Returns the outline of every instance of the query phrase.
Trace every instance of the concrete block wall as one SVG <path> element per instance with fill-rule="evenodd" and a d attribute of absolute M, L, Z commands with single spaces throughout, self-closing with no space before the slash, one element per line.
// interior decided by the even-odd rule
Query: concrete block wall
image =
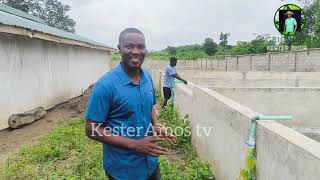
<path fill-rule="evenodd" d="M 236 57 L 229 57 L 231 58 L 226 58 L 226 69 L 229 71 L 237 71 L 238 67 L 238 58 Z"/>
<path fill-rule="evenodd" d="M 252 68 L 252 58 L 253 60 L 252 56 L 241 56 L 243 57 L 238 57 L 238 66 L 237 71 L 250 71 Z"/>
<path fill-rule="evenodd" d="M 262 71 L 285 72 L 315 72 L 320 71 L 320 49 L 309 49 L 309 50 L 272 53 L 257 54 L 236 56 L 227 56 L 222 59 L 209 59 L 187 60 L 179 60 L 177 67 L 191 67 L 195 68 L 212 70 L 217 71 Z M 150 69 L 155 68 L 165 69 L 165 67 L 169 64 L 169 60 L 149 60 L 149 59 L 145 61 L 143 66 Z M 113 62 L 113 64 L 117 64 L 119 62 Z"/>
<path fill-rule="evenodd" d="M 298 59 L 295 59 L 296 57 L 297 52 L 282 52 L 284 53 L 274 54 L 270 54 L 270 71 L 274 71 L 281 72 L 289 71 L 291 72 L 295 71 L 296 66 L 295 63 L 296 63 Z"/>
<path fill-rule="evenodd" d="M 224 59 L 219 59 L 218 62 L 218 66 L 217 70 L 220 71 L 225 71 L 226 69 L 226 60 Z"/>
<path fill-rule="evenodd" d="M 269 58 L 268 54 L 260 54 L 256 55 L 253 55 L 252 58 L 252 71 L 268 71 L 268 56 Z"/>
<path fill-rule="evenodd" d="M 297 53 L 297 71 L 319 71 L 320 65 L 320 51 L 319 49 L 317 50 L 313 50 L 301 52 Z"/>

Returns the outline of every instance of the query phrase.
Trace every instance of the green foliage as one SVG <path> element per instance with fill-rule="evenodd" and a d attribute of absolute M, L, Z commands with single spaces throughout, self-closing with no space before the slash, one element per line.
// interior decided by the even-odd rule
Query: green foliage
<path fill-rule="evenodd" d="M 240 172 L 240 180 L 256 180 L 256 153 L 254 149 L 248 149 L 245 161 L 246 161 L 246 168 L 248 169 L 242 169 Z"/>
<path fill-rule="evenodd" d="M 27 0 L 6 0 L 8 1 L 4 1 L 4 5 L 5 4 L 9 6 L 20 10 L 24 12 L 31 12 L 31 9 L 35 7 L 35 3 L 33 1 Z"/>
<path fill-rule="evenodd" d="M 84 131 L 84 120 L 75 119 L 59 128 L 55 129 L 46 136 L 40 139 L 38 143 L 32 146 L 29 146 L 22 148 L 18 155 L 12 155 L 4 166 L 0 167 L 0 176 L 9 179 L 89 179 L 95 178 L 96 179 L 105 179 L 105 175 L 102 169 L 101 161 L 102 159 L 102 146 L 101 144 L 86 138 Z"/>
<path fill-rule="evenodd" d="M 194 60 L 200 58 L 204 58 L 209 57 L 204 51 L 203 46 L 196 44 L 194 45 L 190 45 L 175 47 L 174 48 L 176 52 L 175 52 L 174 56 L 179 59 L 190 60 Z M 147 54 L 147 58 L 153 60 L 159 60 L 159 59 L 163 60 L 167 59 L 168 61 L 170 57 L 173 56 L 173 48 L 168 49 L 167 47 L 165 50 L 159 51 L 155 51 L 157 52 L 152 51 Z"/>
<path fill-rule="evenodd" d="M 305 16 L 305 27 L 302 32 L 297 33 L 297 35 L 289 38 L 285 36 L 285 41 L 284 43 L 280 43 L 280 45 L 286 45 L 290 47 L 293 46 L 306 46 L 309 48 L 320 48 L 320 9 L 319 0 L 317 0 L 312 3 L 306 6 L 303 10 L 303 12 Z"/>
<path fill-rule="evenodd" d="M 232 51 L 232 55 L 240 55 L 249 54 L 266 53 L 267 51 L 267 47 L 270 46 L 275 45 L 276 43 L 275 41 L 271 41 L 266 39 L 265 37 L 259 36 L 258 37 L 250 42 L 238 42 L 237 46 L 233 47 L 231 51 Z"/>
<path fill-rule="evenodd" d="M 169 132 L 177 136 L 177 143 L 174 147 L 173 145 L 172 148 L 186 148 L 187 146 L 191 146 L 191 134 L 190 123 L 187 117 L 183 118 L 180 118 L 180 116 L 177 110 L 173 108 L 171 103 L 169 105 L 162 109 L 161 110 L 159 114 L 159 119 L 160 123 L 164 125 L 165 127 L 169 127 Z"/>
<path fill-rule="evenodd" d="M 104 171 L 102 167 L 102 147 L 101 143 L 89 139 L 85 136 L 84 127 L 85 119 L 73 119 L 52 131 L 46 136 L 39 139 L 38 143 L 22 148 L 18 154 L 12 154 L 6 164 L 0 165 L 0 177 L 6 179 L 65 179 L 95 179 L 99 180 L 106 179 Z M 184 135 L 178 138 L 178 144 L 174 145 L 167 143 L 163 144 L 167 147 L 177 152 L 177 156 L 173 160 L 170 156 L 160 156 L 160 166 L 162 179 L 167 180 L 175 179 L 186 180 L 191 180 L 196 179 L 205 180 L 214 179 L 209 164 L 200 159 L 191 144 L 191 136 Z M 184 118 L 186 122 L 179 118 L 179 113 L 172 107 L 170 106 L 165 109 L 161 110 L 159 119 L 161 123 L 168 125 L 178 126 L 185 127 L 188 125 L 187 117 Z"/>
<path fill-rule="evenodd" d="M 314 4 L 315 8 L 314 6 L 314 11 L 312 11 L 316 14 L 314 14 L 315 18 L 316 16 L 315 23 L 314 27 L 315 35 L 319 37 L 320 35 L 320 0 L 315 0 Z"/>
<path fill-rule="evenodd" d="M 171 58 L 170 57 L 174 56 L 179 59 L 188 60 L 194 60 L 200 58 L 207 58 L 209 57 L 204 51 L 202 46 L 197 44 L 193 45 L 189 45 L 177 47 L 173 47 L 175 50 L 176 51 L 174 55 L 173 52 L 173 50 L 169 50 L 171 51 L 170 53 L 167 47 L 165 50 L 157 51 L 149 51 L 147 54 L 147 59 L 154 60 L 168 60 Z M 115 60 L 121 60 L 121 56 L 119 52 L 115 52 L 114 54 L 113 52 L 112 59 Z"/>
<path fill-rule="evenodd" d="M 177 50 L 176 48 L 172 46 L 168 46 L 166 49 L 166 50 L 169 54 L 170 55 L 174 56 L 175 54 L 176 56 Z"/>
<path fill-rule="evenodd" d="M 116 52 L 112 53 L 112 60 L 121 60 L 121 54 L 119 52 Z"/>
<path fill-rule="evenodd" d="M 166 107 L 160 110 L 159 117 L 159 122 L 165 126 L 170 129 L 183 129 L 186 131 L 183 133 L 179 130 L 179 136 L 177 136 L 177 144 L 173 145 L 167 142 L 162 142 L 158 144 L 170 149 L 178 152 L 177 154 L 178 158 L 171 159 L 170 157 L 162 156 L 160 159 L 161 175 L 163 180 L 170 180 L 174 179 L 181 180 L 195 180 L 193 179 L 206 180 L 215 179 L 210 169 L 210 165 L 206 162 L 199 158 L 195 150 L 192 146 L 191 141 L 191 130 L 189 124 L 188 116 L 187 115 L 183 118 L 181 118 L 177 110 L 171 104 Z M 162 98 L 159 95 L 158 98 Z"/>
<path fill-rule="evenodd" d="M 8 0 L 4 3 L 11 7 L 18 9 L 22 11 L 38 17 L 42 19 L 50 26 L 55 27 L 59 29 L 74 33 L 75 32 L 75 28 L 76 22 L 67 15 L 67 12 L 70 11 L 71 7 L 69 5 L 65 5 L 60 2 L 57 0 L 36 0 L 38 1 L 32 0 Z"/>
<path fill-rule="evenodd" d="M 160 157 L 161 175 L 161 179 L 166 180 L 173 180 L 171 179 L 180 180 L 206 180 L 215 179 L 212 174 L 208 164 L 199 158 L 194 150 L 189 150 L 187 156 L 189 157 L 184 157 L 180 160 L 174 162 L 169 159 L 165 157 Z"/>
<path fill-rule="evenodd" d="M 220 41 L 219 46 L 225 47 L 226 45 L 227 47 L 228 42 L 228 38 L 230 35 L 230 33 L 222 33 L 221 31 L 220 36 Z"/>
<path fill-rule="evenodd" d="M 303 12 L 305 16 L 305 19 L 306 21 L 304 30 L 306 35 L 310 35 L 314 32 L 316 17 L 314 11 L 315 13 L 316 8 L 316 4 L 314 3 L 310 5 L 304 8 L 303 7 Z"/>
<path fill-rule="evenodd" d="M 214 40 L 210 38 L 206 38 L 203 46 L 205 53 L 210 56 L 214 55 L 217 51 L 218 45 L 213 41 Z"/>

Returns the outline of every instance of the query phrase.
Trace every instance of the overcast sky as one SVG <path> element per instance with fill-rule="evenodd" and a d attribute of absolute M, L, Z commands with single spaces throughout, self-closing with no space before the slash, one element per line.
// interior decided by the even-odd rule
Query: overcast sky
<path fill-rule="evenodd" d="M 62 2 L 68 4 L 72 7 L 70 15 L 77 23 L 76 29 L 78 34 L 113 47 L 117 46 L 119 33 L 126 27 L 138 27 L 145 35 L 148 50 L 157 50 L 166 48 L 168 46 L 175 46 L 191 44 L 202 43 L 206 37 L 213 38 L 218 44 L 220 32 L 231 33 L 229 40 L 230 44 L 236 44 L 237 41 L 249 41 L 255 38 L 256 34 L 271 34 L 278 35 L 273 23 L 273 17 L 275 12 L 282 4 L 293 3 L 303 7 L 303 4 L 296 0 L 59 0 Z"/>

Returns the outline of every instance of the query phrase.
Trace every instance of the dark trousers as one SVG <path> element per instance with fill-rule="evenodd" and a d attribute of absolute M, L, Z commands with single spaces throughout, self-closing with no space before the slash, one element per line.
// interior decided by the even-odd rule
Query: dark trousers
<path fill-rule="evenodd" d="M 172 89 L 168 87 L 163 87 L 164 101 L 162 107 L 166 106 L 167 105 L 167 101 L 171 98 L 172 93 Z"/>
<path fill-rule="evenodd" d="M 147 180 L 159 180 L 161 179 L 161 175 L 159 165 L 158 165 L 156 169 L 153 173 Z M 117 180 L 111 176 L 106 172 L 106 176 L 107 176 L 109 180 Z M 133 177 L 132 177 L 132 180 L 136 179 Z"/>

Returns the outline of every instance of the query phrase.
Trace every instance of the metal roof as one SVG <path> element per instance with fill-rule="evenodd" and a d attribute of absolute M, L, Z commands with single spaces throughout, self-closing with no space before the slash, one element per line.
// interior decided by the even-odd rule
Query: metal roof
<path fill-rule="evenodd" d="M 87 38 L 68 32 L 49 26 L 45 23 L 45 21 L 37 17 L 31 15 L 22 11 L 12 8 L 3 4 L 0 4 L 0 24 L 11 26 L 19 27 L 43 33 L 48 34 L 62 38 L 73 40 L 81 42 L 88 43 L 88 44 L 98 46 L 110 49 L 115 49 L 101 43 L 96 42 Z"/>

